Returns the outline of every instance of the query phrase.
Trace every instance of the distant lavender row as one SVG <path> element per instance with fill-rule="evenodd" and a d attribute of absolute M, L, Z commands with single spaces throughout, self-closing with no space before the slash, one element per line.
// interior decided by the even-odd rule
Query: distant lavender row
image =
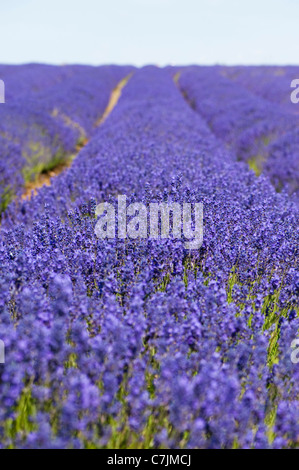
<path fill-rule="evenodd" d="M 295 106 L 291 101 L 290 96 L 292 90 L 290 87 L 292 81 L 299 78 L 299 66 L 277 67 L 270 66 L 254 67 L 240 67 L 224 67 L 221 69 L 221 73 L 243 86 L 255 94 L 269 101 L 269 102 L 278 104 L 286 109 L 290 113 L 299 114 L 299 106 Z"/>
<path fill-rule="evenodd" d="M 0 66 L 0 77 L 5 81 L 6 103 L 0 106 L 0 135 L 21 149 L 22 157 L 21 161 L 25 162 L 28 177 L 58 163 L 76 150 L 78 144 L 91 135 L 96 120 L 101 117 L 108 103 L 109 97 L 114 87 L 131 71 L 132 67 L 105 66 L 101 67 L 74 66 L 58 67 L 39 65 L 30 65 L 26 66 Z M 4 148 L 0 158 L 6 159 Z M 18 171 L 21 165 L 17 165 Z"/>
<path fill-rule="evenodd" d="M 20 190 L 23 183 L 23 179 L 21 173 L 22 169 L 24 166 L 25 162 L 21 154 L 21 150 L 19 146 L 0 136 L 0 214 L 7 206 L 11 201 L 12 197 L 16 194 L 20 194 Z"/>
<path fill-rule="evenodd" d="M 96 119 L 100 118 L 108 102 L 109 94 L 119 81 L 127 76 L 135 68 L 130 66 L 102 66 L 96 67 L 80 65 L 60 66 L 61 67 L 39 64 L 31 64 L 22 66 L 0 66 L 0 76 L 4 80 L 6 89 L 6 104 L 20 104 L 28 109 L 31 104 L 32 110 L 38 110 L 51 115 L 57 110 L 61 115 L 67 117 L 75 123 L 80 125 L 89 136 Z"/>
<path fill-rule="evenodd" d="M 230 78 L 256 94 L 270 102 L 278 104 L 290 113 L 299 114 L 299 106 L 292 103 L 290 97 L 292 89 L 290 87 L 292 81 L 299 78 L 299 67 L 290 66 L 288 67 L 230 67 L 223 68 L 222 72 Z M 299 190 L 299 160 L 298 137 L 298 129 L 293 132 L 289 132 L 280 138 L 269 147 L 267 161 L 265 165 L 265 172 L 270 175 L 272 182 L 278 189 L 282 187 L 284 182 L 288 182 L 289 188 L 292 193 Z"/>
<path fill-rule="evenodd" d="M 216 136 L 225 141 L 236 154 L 238 158 L 249 162 L 254 169 L 259 172 L 263 169 L 278 189 L 284 188 L 291 194 L 299 189 L 299 155 L 293 147 L 295 153 L 290 155 L 283 152 L 278 152 L 279 142 L 276 146 L 275 140 L 282 138 L 287 132 L 291 142 L 298 131 L 299 122 L 297 117 L 288 113 L 286 109 L 281 107 L 253 94 L 240 85 L 223 76 L 226 69 L 218 67 L 193 67 L 180 70 L 179 86 L 192 107 L 203 116 Z M 276 147 L 275 157 L 272 156 L 272 144 Z M 290 89 L 288 85 L 288 94 Z"/>
<path fill-rule="evenodd" d="M 41 189 L 33 200 L 13 203 L 4 214 L 0 236 L 0 336 L 6 344 L 6 364 L 0 366 L 0 441 L 2 446 L 31 447 L 187 447 L 229 448 L 234 447 L 295 447 L 299 436 L 298 367 L 290 361 L 290 344 L 298 332 L 298 210 L 286 197 L 276 193 L 265 177 L 257 178 L 218 141 L 201 118 L 186 103 L 167 72 L 153 67 L 147 67 L 135 73 L 124 90 L 118 105 L 74 161 L 72 167 L 54 180 L 51 187 Z M 204 202 L 204 246 L 192 255 L 185 250 L 183 242 L 175 240 L 98 240 L 94 234 L 96 201 L 114 201 L 116 194 L 126 194 L 129 202 L 142 201 L 146 204 L 155 201 Z"/>

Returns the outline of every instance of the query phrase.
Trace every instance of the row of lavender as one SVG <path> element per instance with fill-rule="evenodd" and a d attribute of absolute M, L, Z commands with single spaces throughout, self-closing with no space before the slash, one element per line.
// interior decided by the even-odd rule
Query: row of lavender
<path fill-rule="evenodd" d="M 0 442 L 3 447 L 172 447 L 230 448 L 235 447 L 297 447 L 299 434 L 298 365 L 292 363 L 290 346 L 298 331 L 298 210 L 285 195 L 277 194 L 265 177 L 258 178 L 217 140 L 201 117 L 190 109 L 166 71 L 148 67 L 135 73 L 128 83 L 116 108 L 77 157 L 70 169 L 53 180 L 52 187 L 43 187 L 32 201 L 15 202 L 5 212 L 0 235 L 0 337 L 5 341 L 6 363 L 0 366 Z M 199 251 L 187 252 L 182 240 L 97 239 L 94 233 L 96 202 L 109 201 L 114 204 L 117 194 L 127 195 L 128 202 L 141 201 L 147 205 L 153 201 L 204 202 L 204 243 Z"/>
<path fill-rule="evenodd" d="M 93 133 L 93 126 L 103 113 L 108 103 L 109 97 L 113 89 L 130 71 L 132 67 L 105 66 L 101 67 L 77 66 L 71 66 L 59 67 L 33 64 L 22 66 L 0 66 L 0 76 L 5 84 L 6 103 L 0 107 L 0 198 L 2 209 L 6 207 L 14 194 L 19 194 L 22 189 L 23 176 L 28 179 L 41 172 L 53 167 L 71 155 Z"/>
<path fill-rule="evenodd" d="M 286 67 L 232 67 L 224 69 L 222 72 L 254 93 L 272 103 L 278 104 L 289 113 L 299 114 L 299 105 L 293 102 L 290 95 L 294 90 L 292 84 L 294 80 L 299 79 L 299 68 L 294 66 Z M 271 144 L 268 151 L 268 158 L 265 164 L 265 171 L 272 176 L 272 179 L 276 187 L 281 187 L 285 181 L 295 181 L 294 187 L 298 190 L 299 154 L 299 147 L 298 143 L 299 135 L 298 128 L 293 132 L 287 132 Z"/>
<path fill-rule="evenodd" d="M 277 67 L 271 66 L 254 66 L 250 67 L 238 66 L 232 67 L 222 67 L 220 72 L 224 75 L 240 84 L 255 94 L 272 103 L 278 104 L 286 109 L 290 113 L 298 114 L 299 110 L 299 106 L 294 106 L 294 104 L 290 98 L 291 90 L 291 84 L 294 80 L 299 78 L 299 66 L 293 66 Z"/>
<path fill-rule="evenodd" d="M 278 99 L 276 103 L 268 99 L 266 92 L 263 97 L 254 87 L 246 87 L 250 74 L 254 74 L 255 69 L 247 68 L 237 74 L 234 68 L 212 67 L 191 67 L 182 70 L 179 79 L 179 86 L 192 107 L 203 116 L 214 133 L 227 144 L 240 160 L 248 161 L 250 165 L 258 174 L 262 171 L 268 176 L 278 191 L 285 190 L 291 195 L 299 191 L 299 124 L 298 115 L 294 113 Z M 284 97 L 290 101 L 291 87 L 290 89 L 291 80 L 284 89 Z M 264 76 L 264 83 L 268 76 L 265 71 Z M 268 86 L 271 90 L 271 80 Z"/>

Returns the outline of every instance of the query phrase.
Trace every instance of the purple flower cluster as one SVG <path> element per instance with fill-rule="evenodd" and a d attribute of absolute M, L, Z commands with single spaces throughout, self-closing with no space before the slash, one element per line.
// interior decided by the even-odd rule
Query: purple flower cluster
<path fill-rule="evenodd" d="M 0 233 L 0 338 L 5 342 L 5 364 L 0 364 L 0 446 L 5 447 L 36 448 L 122 448 L 127 446 L 183 448 L 278 448 L 299 446 L 299 367 L 290 360 L 292 340 L 298 335 L 299 272 L 298 267 L 298 206 L 283 193 L 277 193 L 266 176 L 256 177 L 213 133 L 211 122 L 192 110 L 174 83 L 168 70 L 146 67 L 135 72 L 124 89 L 117 105 L 102 126 L 95 130 L 89 142 L 79 153 L 70 168 L 55 178 L 50 187 L 43 187 L 31 201 L 14 201 L 4 213 Z M 127 202 L 202 202 L 204 207 L 204 243 L 198 251 L 188 252 L 182 239 L 98 239 L 94 233 L 96 204 L 105 201 L 114 202 L 118 194 L 127 194 Z M 218 119 L 219 110 L 214 110 L 213 123 Z"/>

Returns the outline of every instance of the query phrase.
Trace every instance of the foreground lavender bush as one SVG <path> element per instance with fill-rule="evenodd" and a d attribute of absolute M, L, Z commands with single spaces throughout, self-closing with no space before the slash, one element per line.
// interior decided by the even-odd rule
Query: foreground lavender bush
<path fill-rule="evenodd" d="M 298 208 L 286 195 L 276 193 L 267 178 L 256 176 L 216 139 L 203 119 L 189 107 L 174 84 L 168 71 L 147 67 L 135 73 L 128 83 L 117 106 L 74 161 L 70 169 L 53 180 L 51 187 L 43 187 L 31 201 L 13 202 L 4 213 L 0 235 L 0 337 L 5 343 L 5 364 L 0 365 L 0 431 L 2 447 L 38 448 L 91 448 L 152 447 L 187 448 L 276 448 L 298 446 L 299 429 L 298 386 L 298 365 L 291 362 L 291 343 L 298 333 L 298 304 L 299 284 L 298 261 Z M 199 251 L 188 252 L 180 240 L 97 239 L 94 233 L 96 202 L 114 202 L 117 194 L 127 194 L 128 202 L 141 201 L 146 205 L 153 201 L 204 202 L 204 242 Z"/>

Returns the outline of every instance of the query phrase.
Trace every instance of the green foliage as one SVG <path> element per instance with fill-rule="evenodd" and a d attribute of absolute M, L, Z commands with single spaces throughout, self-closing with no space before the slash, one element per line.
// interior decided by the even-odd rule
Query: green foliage
<path fill-rule="evenodd" d="M 13 199 L 15 195 L 14 191 L 13 190 L 10 185 L 9 185 L 5 187 L 0 198 L 0 214 L 6 210 L 6 209 Z"/>

